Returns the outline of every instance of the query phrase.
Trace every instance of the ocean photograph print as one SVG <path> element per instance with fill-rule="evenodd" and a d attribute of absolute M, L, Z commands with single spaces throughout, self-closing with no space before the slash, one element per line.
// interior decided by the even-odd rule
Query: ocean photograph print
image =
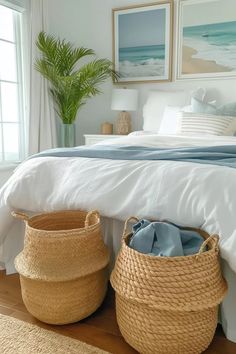
<path fill-rule="evenodd" d="M 114 68 L 119 74 L 118 82 L 126 83 L 152 81 L 171 81 L 172 69 L 172 52 L 173 8 L 172 10 L 173 2 L 170 0 L 153 4 L 113 9 L 113 56 Z"/>
<path fill-rule="evenodd" d="M 178 75 L 178 79 L 207 78 L 228 77 L 236 75 L 236 0 L 180 0 L 179 7 L 179 30 L 178 53 L 178 66 L 177 71 Z"/>

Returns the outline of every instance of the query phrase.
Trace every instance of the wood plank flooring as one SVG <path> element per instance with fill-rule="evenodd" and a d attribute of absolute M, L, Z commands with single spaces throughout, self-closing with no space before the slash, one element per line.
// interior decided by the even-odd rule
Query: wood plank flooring
<path fill-rule="evenodd" d="M 133 354 L 138 353 L 126 343 L 120 334 L 116 320 L 114 301 L 114 294 L 110 288 L 108 294 L 101 308 L 94 314 L 88 318 L 78 323 L 72 325 L 56 326 L 52 326 L 41 323 L 32 317 L 27 311 L 22 301 L 19 279 L 18 275 L 14 275 L 6 276 L 4 272 L 0 271 L 0 313 L 17 318 L 21 320 L 35 324 L 39 326 L 82 341 L 107 351 L 113 354 Z M 236 354 L 236 344 L 229 341 L 225 338 L 220 326 L 218 326 L 213 342 L 205 352 L 205 354 Z"/>

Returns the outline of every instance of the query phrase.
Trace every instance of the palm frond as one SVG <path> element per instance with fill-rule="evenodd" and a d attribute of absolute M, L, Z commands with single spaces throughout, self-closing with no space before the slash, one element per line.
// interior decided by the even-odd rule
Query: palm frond
<path fill-rule="evenodd" d="M 106 59 L 96 59 L 87 64 L 80 68 L 79 72 L 77 73 L 79 80 L 86 80 L 91 82 L 91 85 L 97 85 L 95 84 L 101 83 L 108 79 L 110 77 L 114 78 L 112 79 L 117 79 L 118 75 L 117 74 L 113 69 L 113 67 L 112 62 Z"/>
<path fill-rule="evenodd" d="M 87 99 L 100 93 L 99 85 L 104 82 L 109 78 L 118 79 L 118 75 L 113 69 L 112 62 L 106 59 L 95 59 L 79 68 L 76 68 L 80 59 L 84 57 L 94 55 L 94 51 L 83 47 L 78 48 L 74 48 L 72 44 L 63 40 L 57 39 L 50 35 L 48 35 L 44 32 L 40 32 L 36 44 L 41 53 L 41 58 L 36 60 L 35 65 L 36 70 L 40 72 L 50 83 L 50 91 L 54 100 L 57 112 L 64 123 L 72 123 L 76 118 L 77 112 L 85 103 Z"/>
<path fill-rule="evenodd" d="M 42 31 L 39 34 L 36 44 L 42 55 L 42 57 L 49 66 L 53 66 L 55 68 L 59 75 L 65 76 L 70 75 L 73 70 L 76 63 L 83 57 L 88 56 L 94 55 L 94 51 L 83 47 L 77 48 L 73 48 L 73 45 L 69 42 L 64 41 L 66 40 L 55 39 L 53 36 L 49 35 Z"/>

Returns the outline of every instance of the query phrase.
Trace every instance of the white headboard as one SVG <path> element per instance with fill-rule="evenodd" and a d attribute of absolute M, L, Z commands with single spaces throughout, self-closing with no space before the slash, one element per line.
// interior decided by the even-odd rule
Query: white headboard
<path fill-rule="evenodd" d="M 181 80 L 174 82 L 163 84 L 149 84 L 139 87 L 140 91 L 140 103 L 139 110 L 136 117 L 136 126 L 137 130 L 144 128 L 151 128 L 147 124 L 147 120 L 150 113 L 153 117 L 153 112 L 149 111 L 146 106 L 149 96 L 151 92 L 156 92 L 153 90 L 158 90 L 166 92 L 168 96 L 169 91 L 185 91 L 190 93 L 195 91 L 199 87 L 204 87 L 206 90 L 206 96 L 205 100 L 207 102 L 216 100 L 218 105 L 236 101 L 235 95 L 236 79 L 213 79 L 211 80 Z M 155 117 L 156 123 L 155 121 L 154 126 L 160 127 L 160 117 Z M 168 106 L 172 104 L 168 102 Z"/>
<path fill-rule="evenodd" d="M 182 107 L 190 104 L 191 93 L 184 91 L 150 91 L 146 102 L 143 108 L 143 130 L 148 131 L 158 131 L 160 126 L 161 120 L 166 106 L 175 106 Z"/>

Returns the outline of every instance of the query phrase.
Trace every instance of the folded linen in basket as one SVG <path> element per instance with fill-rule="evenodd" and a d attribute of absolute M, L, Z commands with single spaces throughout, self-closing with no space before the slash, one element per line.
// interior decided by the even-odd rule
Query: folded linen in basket
<path fill-rule="evenodd" d="M 142 253 L 147 254 L 158 256 L 167 256 L 171 257 L 178 256 L 185 256 L 194 254 L 198 252 L 201 246 L 204 241 L 203 237 L 198 233 L 194 231 L 190 230 L 183 230 L 172 224 L 164 222 L 151 222 L 147 220 L 141 220 L 133 226 L 133 235 L 130 240 L 129 245 L 131 248 Z"/>

